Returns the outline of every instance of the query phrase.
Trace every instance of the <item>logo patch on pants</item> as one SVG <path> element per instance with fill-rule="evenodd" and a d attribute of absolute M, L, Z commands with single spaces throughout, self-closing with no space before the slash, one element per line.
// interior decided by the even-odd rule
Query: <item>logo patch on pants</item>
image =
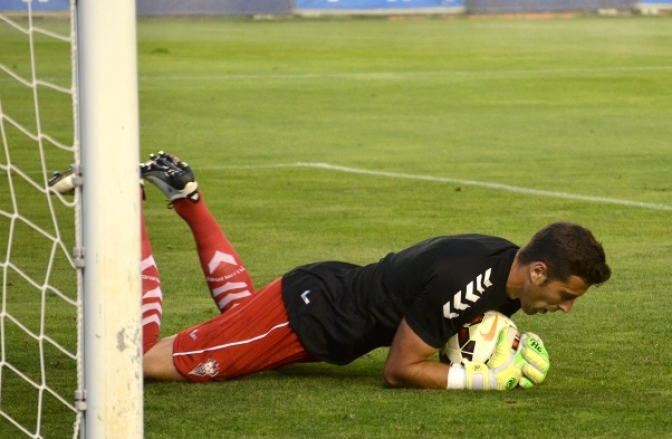
<path fill-rule="evenodd" d="M 219 370 L 219 364 L 210 358 L 206 363 L 202 363 L 197 366 L 194 370 L 190 372 L 190 374 L 200 376 L 204 376 L 208 375 L 214 378 L 218 374 Z"/>

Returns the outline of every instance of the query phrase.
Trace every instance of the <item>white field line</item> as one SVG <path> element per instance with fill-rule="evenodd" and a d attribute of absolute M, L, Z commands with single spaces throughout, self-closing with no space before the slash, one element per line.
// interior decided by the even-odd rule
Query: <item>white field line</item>
<path fill-rule="evenodd" d="M 613 198 L 590 196 L 553 191 L 540 190 L 497 183 L 422 175 L 390 172 L 369 170 L 322 163 L 311 163 L 299 162 L 292 164 L 280 164 L 245 166 L 228 166 L 206 167 L 199 169 L 215 170 L 238 169 L 298 168 L 315 168 L 333 171 L 399 179 L 404 179 L 456 184 L 467 186 L 473 186 L 502 191 L 511 192 L 534 196 L 539 196 L 580 201 L 592 203 L 609 204 L 663 211 L 672 211 L 672 205 L 650 203 Z"/>
<path fill-rule="evenodd" d="M 567 75 L 582 75 L 631 72 L 651 72 L 672 70 L 672 65 L 666 66 L 624 66 L 564 69 L 539 69 L 496 71 L 452 71 L 448 69 L 439 71 L 380 72 L 359 72 L 321 73 L 276 74 L 260 75 L 253 74 L 189 75 L 153 76 L 140 76 L 140 81 L 162 81 L 185 80 L 189 81 L 212 80 L 293 80 L 322 79 L 357 79 L 380 80 L 402 79 L 418 77 L 442 77 L 467 78 L 484 77 L 499 78 L 520 76 L 522 77 L 552 75 L 562 76 Z"/>

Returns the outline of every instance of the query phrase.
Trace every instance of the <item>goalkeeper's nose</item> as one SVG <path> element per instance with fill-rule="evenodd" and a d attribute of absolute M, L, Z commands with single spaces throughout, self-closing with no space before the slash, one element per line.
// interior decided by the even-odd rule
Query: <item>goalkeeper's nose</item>
<path fill-rule="evenodd" d="M 557 307 L 565 313 L 566 313 L 570 312 L 574 305 L 576 299 L 572 299 L 561 303 Z"/>

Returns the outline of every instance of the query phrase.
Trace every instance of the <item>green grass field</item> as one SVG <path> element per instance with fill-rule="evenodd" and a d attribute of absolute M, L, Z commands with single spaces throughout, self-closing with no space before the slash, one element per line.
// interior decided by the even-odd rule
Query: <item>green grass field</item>
<path fill-rule="evenodd" d="M 579 18 L 534 20 L 495 19 L 349 19 L 255 21 L 240 19 L 150 19 L 138 22 L 142 159 L 159 149 L 174 153 L 192 165 L 210 208 L 241 255 L 258 287 L 298 264 L 331 258 L 366 264 L 430 236 L 468 232 L 496 234 L 522 244 L 539 228 L 554 220 L 572 220 L 588 226 L 604 244 L 614 275 L 610 282 L 579 300 L 571 313 L 533 317 L 514 315 L 520 329 L 541 334 L 551 354 L 552 368 L 547 382 L 534 390 L 491 393 L 387 389 L 381 376 L 386 350 L 377 350 L 344 368 L 323 364 L 299 365 L 230 382 L 203 385 L 151 383 L 145 387 L 145 438 L 384 438 L 435 437 L 478 438 L 672 438 L 672 350 L 670 314 L 672 304 L 672 23 L 668 17 Z M 164 288 L 163 336 L 216 315 L 201 273 L 189 230 L 155 189 L 148 187 L 145 214 Z M 29 422 L 35 416 L 22 388 L 4 370 L 1 404 Z M 48 413 L 46 437 L 69 437 L 74 416 L 56 409 Z M 31 241 L 15 255 L 39 274 L 42 249 Z M 11 360 L 30 369 L 33 351 L 18 348 Z M 67 388 L 72 368 L 57 361 L 56 381 Z M 72 321 L 64 316 L 57 333 L 74 345 Z M 36 306 L 23 296 L 11 303 L 19 313 L 31 314 Z M 6 420 L 0 417 L 0 438 L 23 437 Z M 68 166 L 68 157 L 53 152 L 50 171 Z M 8 100 L 20 101 L 18 91 L 3 92 L 0 79 L 0 97 L 6 110 Z M 29 195 L 25 211 L 38 211 L 43 198 Z M 12 157 L 30 167 L 31 155 L 22 149 Z M 0 217 L 1 245 L 6 247 L 8 221 Z M 71 125 L 66 116 L 53 128 L 67 133 Z M 3 182 L 0 207 L 12 209 Z M 7 46 L 0 26 L 0 55 Z M 63 70 L 53 65 L 53 76 Z"/>

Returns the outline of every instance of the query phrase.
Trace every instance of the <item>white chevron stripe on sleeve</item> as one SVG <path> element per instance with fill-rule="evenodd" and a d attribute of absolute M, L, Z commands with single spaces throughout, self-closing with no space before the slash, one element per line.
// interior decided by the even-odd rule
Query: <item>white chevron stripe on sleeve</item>
<path fill-rule="evenodd" d="M 484 281 L 483 282 L 486 288 L 487 288 L 493 285 L 490 280 L 490 277 L 492 269 L 490 268 L 488 268 L 485 273 Z"/>
<path fill-rule="evenodd" d="M 465 299 L 471 302 L 474 302 L 478 300 L 479 296 L 474 294 L 473 292 L 474 288 L 473 281 L 467 285 Z"/>

